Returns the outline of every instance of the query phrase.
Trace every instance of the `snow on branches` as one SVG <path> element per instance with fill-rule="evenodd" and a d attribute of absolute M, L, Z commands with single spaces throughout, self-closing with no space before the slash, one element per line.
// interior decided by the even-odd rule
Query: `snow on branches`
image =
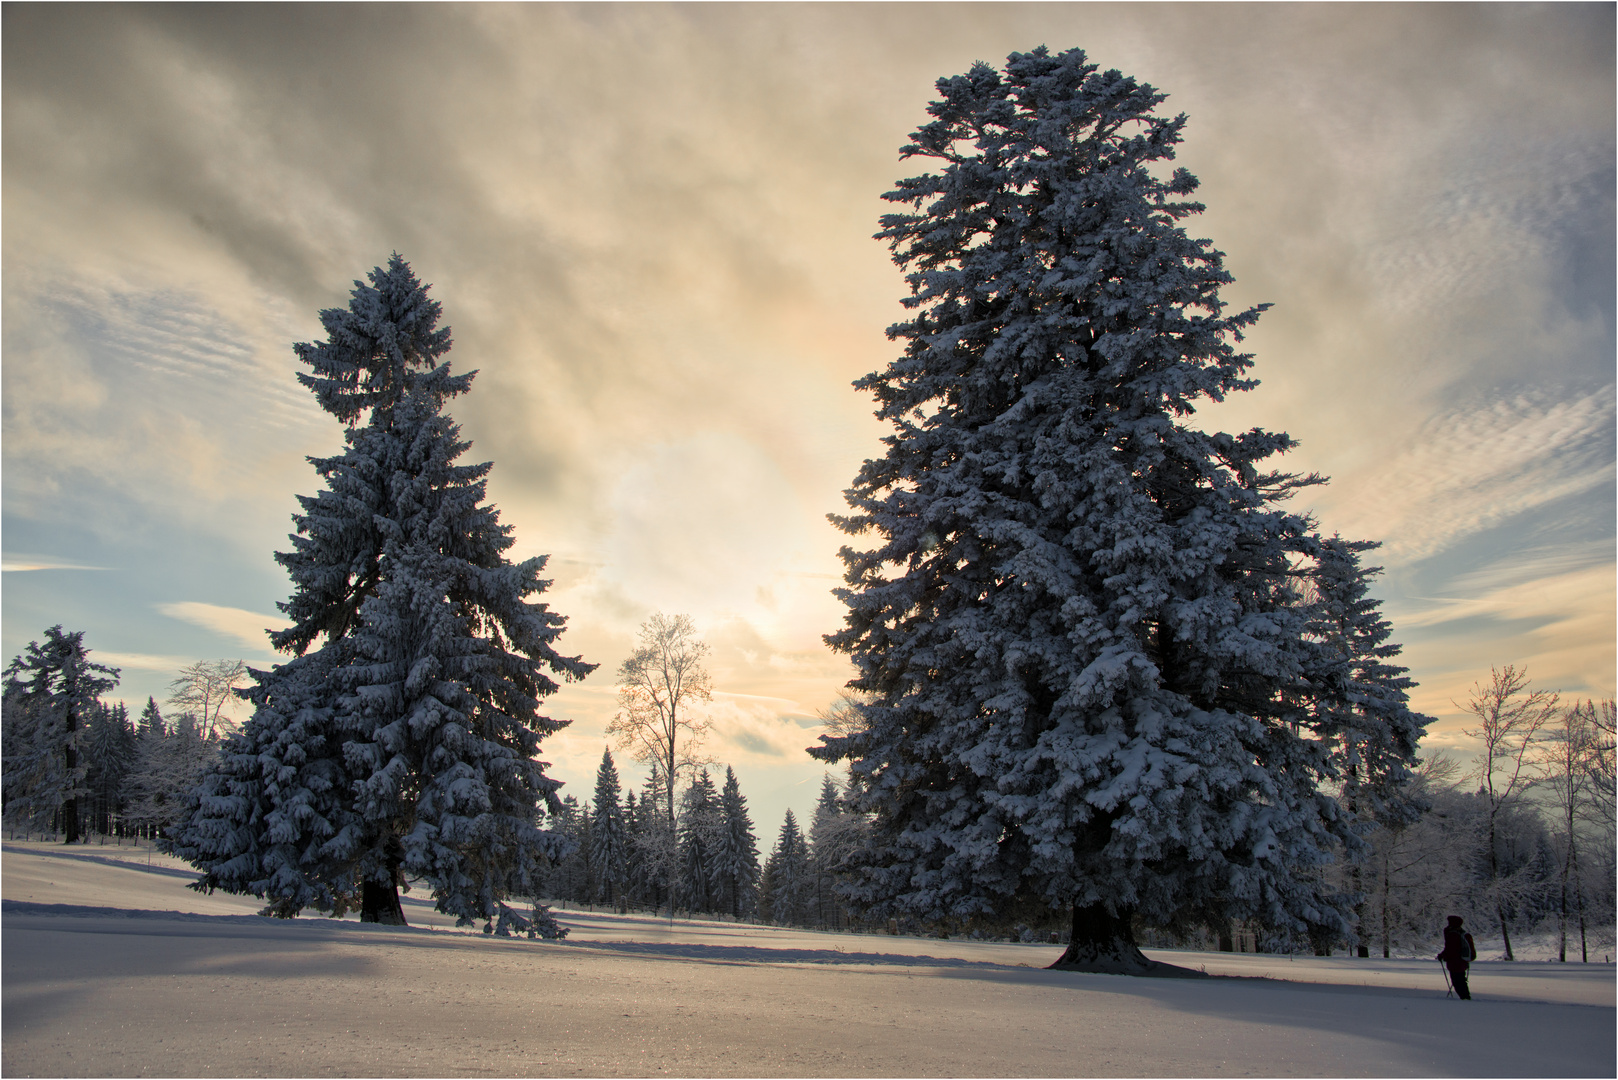
<path fill-rule="evenodd" d="M 939 82 L 931 116 L 902 152 L 935 168 L 897 184 L 880 233 L 908 277 L 910 318 L 889 329 L 904 354 L 858 382 L 894 429 L 856 477 L 840 528 L 866 542 L 844 548 L 846 627 L 826 640 L 856 663 L 860 722 L 825 737 L 815 756 L 852 763 L 855 807 L 873 816 L 864 869 L 848 896 L 870 911 L 959 920 L 1001 916 L 1028 901 L 1074 910 L 1074 945 L 1065 960 L 1109 970 L 1147 970 L 1129 935 L 1131 919 L 1247 918 L 1278 927 L 1349 932 L 1348 903 L 1318 872 L 1355 835 L 1351 816 L 1323 789 L 1341 769 L 1344 694 L 1369 692 L 1330 663 L 1305 591 L 1322 543 L 1310 518 L 1282 507 L 1287 496 L 1321 479 L 1277 471 L 1270 461 L 1293 444 L 1281 433 L 1208 434 L 1188 422 L 1198 404 L 1250 388 L 1252 357 L 1236 348 L 1263 308 L 1227 313 L 1218 289 L 1232 280 L 1212 243 L 1187 236 L 1197 179 L 1171 163 L 1186 117 L 1158 115 L 1163 93 L 1070 51 L 1051 56 L 1043 48 Z M 1378 751 L 1409 762 L 1408 723 Z"/>
<path fill-rule="evenodd" d="M 274 914 L 291 915 L 306 905 L 333 912 L 359 906 L 365 919 L 403 920 L 396 889 L 411 877 L 429 884 L 439 909 L 467 921 L 492 918 L 506 897 L 531 893 L 543 865 L 565 853 L 566 841 L 538 827 L 542 809 L 554 806 L 556 785 L 536 758 L 541 738 L 566 725 L 537 711 L 561 678 L 580 679 L 595 666 L 555 651 L 565 619 L 534 598 L 546 591 L 545 557 L 510 563 L 511 531 L 485 499 L 489 464 L 458 464 L 468 446 L 443 406 L 470 389 L 473 375 L 451 373 L 448 328 L 437 328 L 440 308 L 398 254 L 355 287 L 349 307 L 321 312 L 329 340 L 295 347 L 312 374 L 299 375 L 327 411 L 347 425 L 343 454 L 311 461 L 326 487 L 301 499 L 291 551 L 276 554 L 295 586 L 283 609 L 293 624 L 271 639 L 294 658 L 268 671 L 252 671 L 254 716 L 226 746 L 175 849 L 205 871 L 197 886 L 265 896 Z"/>

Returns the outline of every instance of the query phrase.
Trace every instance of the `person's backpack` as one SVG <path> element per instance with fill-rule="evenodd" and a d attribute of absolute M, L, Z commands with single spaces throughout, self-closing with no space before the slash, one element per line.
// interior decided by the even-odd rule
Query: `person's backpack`
<path fill-rule="evenodd" d="M 1459 960 L 1465 965 L 1478 958 L 1472 934 L 1463 930 L 1452 933 L 1446 929 L 1444 950 L 1440 958 L 1449 961 Z"/>

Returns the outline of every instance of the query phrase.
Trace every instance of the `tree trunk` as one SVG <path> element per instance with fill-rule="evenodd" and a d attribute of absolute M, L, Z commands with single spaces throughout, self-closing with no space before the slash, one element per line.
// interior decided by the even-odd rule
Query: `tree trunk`
<path fill-rule="evenodd" d="M 1390 958 L 1390 936 L 1389 911 L 1391 884 L 1391 856 L 1385 852 L 1384 857 L 1382 880 L 1381 924 L 1382 936 L 1382 954 L 1384 959 Z"/>
<path fill-rule="evenodd" d="M 1352 876 L 1354 891 L 1358 898 L 1354 908 L 1356 943 L 1356 957 L 1361 958 L 1369 958 L 1369 948 L 1366 938 L 1366 929 L 1365 920 L 1366 902 L 1363 890 L 1363 876 L 1361 864 L 1356 863 L 1353 869 Z"/>
<path fill-rule="evenodd" d="M 1558 920 L 1559 928 L 1559 962 L 1566 963 L 1568 910 L 1568 860 L 1564 859 L 1561 878 L 1560 889 L 1559 916 Z M 1568 853 L 1571 854 L 1571 845 Z"/>
<path fill-rule="evenodd" d="M 73 844 L 79 840 L 78 812 L 78 801 L 76 796 L 70 796 L 63 805 L 63 827 L 65 844 Z M 72 785 L 77 756 L 72 737 L 76 728 L 76 716 L 72 708 L 67 711 L 66 724 L 68 739 L 65 748 L 65 761 L 67 773 L 67 782 Z"/>
<path fill-rule="evenodd" d="M 389 864 L 388 882 L 384 883 L 367 879 L 362 882 L 361 912 L 360 921 L 403 926 L 408 925 L 403 912 L 398 889 L 399 863 L 394 861 Z"/>
<path fill-rule="evenodd" d="M 1357 861 L 1353 864 L 1351 875 L 1353 891 L 1357 898 L 1354 907 L 1356 954 L 1358 958 L 1369 958 L 1369 949 L 1366 941 L 1365 920 L 1366 900 L 1363 889 L 1363 864 Z M 1351 815 L 1358 815 L 1357 798 L 1349 800 L 1349 810 Z M 1357 766 L 1351 767 L 1350 775 L 1355 781 L 1357 787 Z"/>
<path fill-rule="evenodd" d="M 1588 963 L 1588 950 L 1586 934 L 1585 909 L 1582 891 L 1582 882 L 1579 873 L 1575 853 L 1573 859 L 1573 875 L 1579 924 L 1581 951 L 1581 962 Z"/>
<path fill-rule="evenodd" d="M 79 840 L 78 801 L 76 796 L 67 798 L 62 807 L 62 816 L 64 836 L 64 844 L 73 844 Z M 66 752 L 67 766 L 70 774 L 76 763 L 76 755 L 74 750 L 70 745 Z"/>
<path fill-rule="evenodd" d="M 1128 912 L 1121 916 L 1110 914 L 1102 904 L 1083 907 L 1073 906 L 1070 942 L 1062 955 L 1049 969 L 1112 974 L 1170 977 L 1202 977 L 1200 972 L 1150 960 L 1141 953 L 1134 940 Z"/>
<path fill-rule="evenodd" d="M 1495 818 L 1498 809 L 1491 808 L 1489 820 L 1489 838 L 1490 878 L 1491 884 L 1496 891 L 1496 910 L 1504 946 L 1504 961 L 1514 961 L 1513 953 L 1503 905 L 1499 902 L 1498 893 L 1500 877 L 1499 871 L 1498 846 Z"/>

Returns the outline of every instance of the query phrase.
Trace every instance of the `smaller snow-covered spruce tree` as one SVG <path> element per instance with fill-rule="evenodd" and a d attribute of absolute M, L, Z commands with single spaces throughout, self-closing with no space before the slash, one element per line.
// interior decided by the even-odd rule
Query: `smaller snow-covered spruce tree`
<path fill-rule="evenodd" d="M 597 884 L 595 899 L 621 904 L 627 876 L 629 839 L 624 810 L 619 801 L 621 786 L 619 777 L 609 749 L 604 749 L 603 758 L 597 773 L 592 810 L 591 853 Z"/>
<path fill-rule="evenodd" d="M 1284 499 L 1320 479 L 1275 471 L 1272 460 L 1294 444 L 1280 432 L 1207 433 L 1189 420 L 1198 406 L 1254 386 L 1239 341 L 1263 309 L 1227 313 L 1218 291 L 1232 280 L 1212 243 L 1187 235 L 1197 179 L 1171 163 L 1186 117 L 1158 115 L 1164 94 L 1116 71 L 1103 71 L 1076 49 L 1053 55 L 1042 48 L 938 82 L 939 97 L 903 152 L 937 169 L 899 182 L 880 233 L 909 277 L 911 317 L 890 329 L 904 355 L 857 382 L 893 429 L 853 482 L 843 531 L 870 541 L 844 549 L 846 626 L 827 640 L 856 664 L 854 723 L 823 735 L 816 757 L 851 763 L 855 809 L 869 816 L 869 840 L 845 895 L 864 911 L 958 923 L 1003 920 L 1032 905 L 1071 912 L 1071 944 L 1057 965 L 1121 973 L 1167 973 L 1134 946 L 1133 923 L 1218 925 L 1236 917 L 1290 932 L 1351 935 L 1350 896 L 1330 886 L 1322 867 L 1359 840 L 1354 819 L 1331 794 L 1344 764 L 1341 716 L 1316 704 L 1340 692 L 1304 593 L 1320 541 L 1309 516 L 1284 510 Z M 1355 728 L 1354 739 L 1407 755 L 1397 739 Z"/>
<path fill-rule="evenodd" d="M 184 710 L 165 726 L 161 736 L 139 741 L 133 774 L 130 778 L 127 812 L 130 819 L 165 847 L 172 845 L 177 827 L 196 807 L 197 787 L 216 761 L 220 747 L 219 740 L 206 738 L 202 723 L 196 714 Z"/>
<path fill-rule="evenodd" d="M 161 736 L 167 729 L 159 707 L 153 697 L 149 696 L 148 701 L 137 722 L 136 731 L 136 739 L 144 739 Z"/>
<path fill-rule="evenodd" d="M 539 828 L 541 807 L 555 808 L 555 788 L 536 757 L 541 739 L 566 724 L 539 714 L 539 702 L 558 688 L 551 675 L 580 679 L 594 667 L 554 650 L 565 620 L 532 598 L 545 591 L 544 556 L 513 564 L 504 557 L 514 540 L 485 498 L 489 466 L 457 463 L 469 446 L 443 407 L 470 389 L 474 374 L 451 373 L 449 328 L 437 326 L 442 310 L 398 254 L 355 285 L 349 306 L 320 313 L 328 340 L 294 347 L 307 370 L 298 378 L 346 428 L 343 454 L 311 461 L 326 488 L 301 502 L 291 551 L 276 555 L 293 581 L 293 594 L 281 607 L 293 624 L 270 639 L 294 658 L 270 671 L 251 671 L 253 715 L 205 781 L 198 806 L 179 833 L 176 850 L 204 871 L 196 887 L 262 895 L 274 914 L 359 907 L 365 920 L 402 922 L 397 889 L 409 877 L 427 882 L 439 909 L 465 923 L 493 918 L 505 897 L 532 893 L 542 865 L 565 854 L 566 841 Z"/>
<path fill-rule="evenodd" d="M 635 792 L 631 789 L 624 794 L 624 824 L 626 843 L 624 862 L 624 900 L 626 904 L 637 904 L 643 901 L 643 885 L 641 843 L 643 832 L 643 815 Z"/>
<path fill-rule="evenodd" d="M 810 824 L 808 847 L 813 882 L 811 906 L 811 921 L 820 926 L 836 922 L 836 903 L 831 893 L 834 876 L 834 837 L 844 813 L 840 805 L 840 794 L 836 784 L 828 774 L 823 776 L 822 785 Z"/>
<path fill-rule="evenodd" d="M 81 840 L 80 800 L 90 793 L 86 785 L 87 764 L 81 760 L 86 737 L 86 722 L 100 705 L 100 695 L 116 687 L 120 670 L 90 661 L 82 632 L 65 632 L 59 624 L 45 630 L 43 643 L 31 640 L 24 653 L 13 659 L 4 674 L 5 727 L 4 780 L 7 815 L 39 828 L 58 816 L 66 844 Z"/>
<path fill-rule="evenodd" d="M 722 809 L 709 772 L 704 768 L 698 772 L 681 796 L 682 808 L 679 825 L 680 902 L 688 909 L 694 911 L 712 911 L 717 909 L 720 837 L 723 830 Z"/>
<path fill-rule="evenodd" d="M 1377 929 L 1368 921 L 1371 899 L 1364 861 L 1371 853 L 1359 842 L 1371 828 L 1404 826 L 1419 817 L 1427 803 L 1412 783 L 1416 747 L 1431 719 L 1409 709 L 1408 691 L 1414 685 L 1405 668 L 1391 662 L 1402 650 L 1391 639 L 1391 626 L 1381 615 L 1379 602 L 1369 595 L 1370 581 L 1382 568 L 1362 566 L 1361 555 L 1381 545 L 1372 541 L 1349 542 L 1335 536 L 1320 543 L 1312 569 L 1312 632 L 1324 648 L 1317 654 L 1315 731 L 1333 746 L 1342 804 L 1358 825 L 1345 843 L 1349 887 L 1354 899 L 1354 928 L 1360 957 L 1367 957 Z"/>
<path fill-rule="evenodd" d="M 765 874 L 767 881 L 770 920 L 778 925 L 801 925 L 806 922 L 813 895 L 813 884 L 806 845 L 795 817 L 789 808 L 785 815 L 780 833 L 767 861 Z"/>
<path fill-rule="evenodd" d="M 670 898 L 670 872 L 676 858 L 676 839 L 669 823 L 669 816 L 661 805 L 667 789 L 655 766 L 646 780 L 639 802 L 632 807 L 636 815 L 631 819 L 632 851 L 632 888 L 637 902 L 655 909 Z"/>
<path fill-rule="evenodd" d="M 87 767 L 86 785 L 90 793 L 90 819 L 92 828 L 103 835 L 111 835 L 122 815 L 129 793 L 129 781 L 136 762 L 136 736 L 125 703 L 119 702 L 111 706 L 99 705 L 89 717 L 86 751 Z"/>
<path fill-rule="evenodd" d="M 1335 536 L 1320 542 L 1312 569 L 1313 596 L 1311 633 L 1326 646 L 1317 656 L 1315 727 L 1320 735 L 1334 743 L 1344 801 L 1359 814 L 1381 822 L 1404 820 L 1420 812 L 1407 796 L 1417 745 L 1431 719 L 1409 708 L 1408 692 L 1415 685 L 1404 667 L 1391 662 L 1401 653 L 1401 646 L 1390 640 L 1392 627 L 1380 613 L 1380 603 L 1369 595 L 1370 582 L 1382 569 L 1361 565 L 1361 554 L 1382 546 L 1376 541 L 1345 541 Z"/>
<path fill-rule="evenodd" d="M 839 927 L 844 925 L 847 914 L 839 900 L 836 887 L 856 860 L 865 839 L 865 822 L 862 816 L 848 810 L 852 790 L 841 790 L 828 774 L 824 779 L 811 823 L 808 844 L 813 881 L 813 920 L 817 925 Z"/>
<path fill-rule="evenodd" d="M 718 909 L 729 913 L 738 919 L 755 914 L 757 907 L 756 895 L 759 872 L 757 841 L 746 803 L 733 769 L 727 766 L 725 783 L 720 794 L 721 830 L 717 838 L 714 865 Z"/>
<path fill-rule="evenodd" d="M 590 813 L 588 806 L 581 807 L 576 796 L 568 795 L 563 797 L 550 819 L 551 830 L 566 842 L 566 853 L 548 865 L 542 879 L 544 891 L 553 898 L 580 903 L 589 903 L 595 898 L 590 857 Z"/>

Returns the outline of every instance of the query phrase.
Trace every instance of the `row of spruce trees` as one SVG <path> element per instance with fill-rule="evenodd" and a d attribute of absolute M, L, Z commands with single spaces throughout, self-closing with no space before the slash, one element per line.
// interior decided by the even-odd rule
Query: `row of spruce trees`
<path fill-rule="evenodd" d="M 54 625 L 7 666 L 0 702 L 0 740 L 3 744 L 3 818 L 11 829 L 65 835 L 70 842 L 85 836 L 157 839 L 185 813 L 187 797 L 216 756 L 221 741 L 200 714 L 184 707 L 167 720 L 155 699 L 149 698 L 139 718 L 132 718 L 125 703 L 102 698 L 117 685 L 119 670 L 89 661 L 81 632 L 68 632 Z"/>
<path fill-rule="evenodd" d="M 752 820 L 733 769 L 726 767 L 722 786 L 707 768 L 700 768 L 678 796 L 680 804 L 671 836 L 665 806 L 667 788 L 656 775 L 649 777 L 638 799 L 633 789 L 625 793 L 609 749 L 597 772 L 593 799 L 581 804 L 575 796 L 564 796 L 553 818 L 554 828 L 572 842 L 572 850 L 544 875 L 542 889 L 546 898 L 578 904 L 605 905 L 623 911 L 671 908 L 740 920 L 834 929 L 851 926 L 851 915 L 834 890 L 858 845 L 864 820 L 847 808 L 847 793 L 826 776 L 806 835 L 791 810 L 787 810 L 777 840 L 762 863 Z"/>
<path fill-rule="evenodd" d="M 548 863 L 538 878 L 541 893 L 552 899 L 655 911 L 671 905 L 687 911 L 784 924 L 832 927 L 848 925 L 848 914 L 832 894 L 840 863 L 852 849 L 858 821 L 844 809 L 843 793 L 826 777 L 807 837 L 788 810 L 777 843 L 761 866 L 754 826 L 733 769 L 726 767 L 721 788 L 705 767 L 681 790 L 673 840 L 667 827 L 666 786 L 653 774 L 640 795 L 624 791 L 609 749 L 598 768 L 593 799 L 561 798 L 545 823 L 565 841 L 565 855 Z M 91 661 L 81 633 L 53 627 L 8 666 L 4 686 L 4 818 L 12 828 L 77 839 L 140 837 L 172 849 L 178 829 L 197 806 L 199 784 L 220 764 L 226 741 L 193 711 L 181 709 L 170 722 L 152 697 L 138 718 L 131 718 L 126 703 L 101 696 L 116 688 L 119 671 Z"/>
<path fill-rule="evenodd" d="M 1495 698 L 1475 701 L 1486 712 L 1527 720 L 1494 746 L 1502 768 L 1518 770 L 1525 781 L 1514 791 L 1494 790 L 1479 770 L 1437 755 L 1422 763 L 1408 793 L 1419 812 L 1376 823 L 1366 836 L 1368 857 L 1336 868 L 1337 885 L 1356 896 L 1355 926 L 1360 949 L 1383 956 L 1425 953 L 1431 944 L 1433 911 L 1461 914 L 1480 936 L 1554 934 L 1562 957 L 1610 957 L 1618 898 L 1613 849 L 1613 703 L 1569 702 L 1533 690 L 1512 668 L 1494 675 Z M 655 911 L 669 907 L 743 920 L 830 929 L 868 926 L 841 899 L 866 838 L 866 818 L 850 810 L 851 792 L 825 778 L 806 834 L 790 810 L 762 866 L 746 799 L 731 768 L 718 789 L 706 768 L 682 791 L 674 843 L 669 843 L 661 780 L 650 777 L 641 795 L 623 789 L 609 749 L 597 772 L 593 800 L 564 796 L 548 824 L 573 845 L 542 877 L 543 896 L 566 903 Z M 134 720 L 122 701 L 83 701 L 75 740 L 54 739 L 45 758 L 26 752 L 42 715 L 64 728 L 65 710 L 75 676 L 108 689 L 115 670 L 90 665 L 81 635 L 53 627 L 8 667 L 5 686 L 6 822 L 15 829 L 62 834 L 72 804 L 82 835 L 145 837 L 161 844 L 222 747 L 193 712 L 183 709 L 169 722 L 153 698 Z M 1141 926 L 1143 937 L 1153 943 L 1267 951 L 1330 950 L 1348 941 L 1300 938 L 1272 927 L 1231 922 L 1177 928 Z M 1042 941 L 1059 926 L 1035 915 L 1026 922 L 979 926 L 978 933 Z M 31 761 L 63 762 L 69 744 L 76 750 L 76 776 L 47 769 L 31 788 L 22 766 Z M 906 931 L 947 932 L 945 926 L 905 919 Z M 834 711 L 846 724 L 852 704 Z"/>

